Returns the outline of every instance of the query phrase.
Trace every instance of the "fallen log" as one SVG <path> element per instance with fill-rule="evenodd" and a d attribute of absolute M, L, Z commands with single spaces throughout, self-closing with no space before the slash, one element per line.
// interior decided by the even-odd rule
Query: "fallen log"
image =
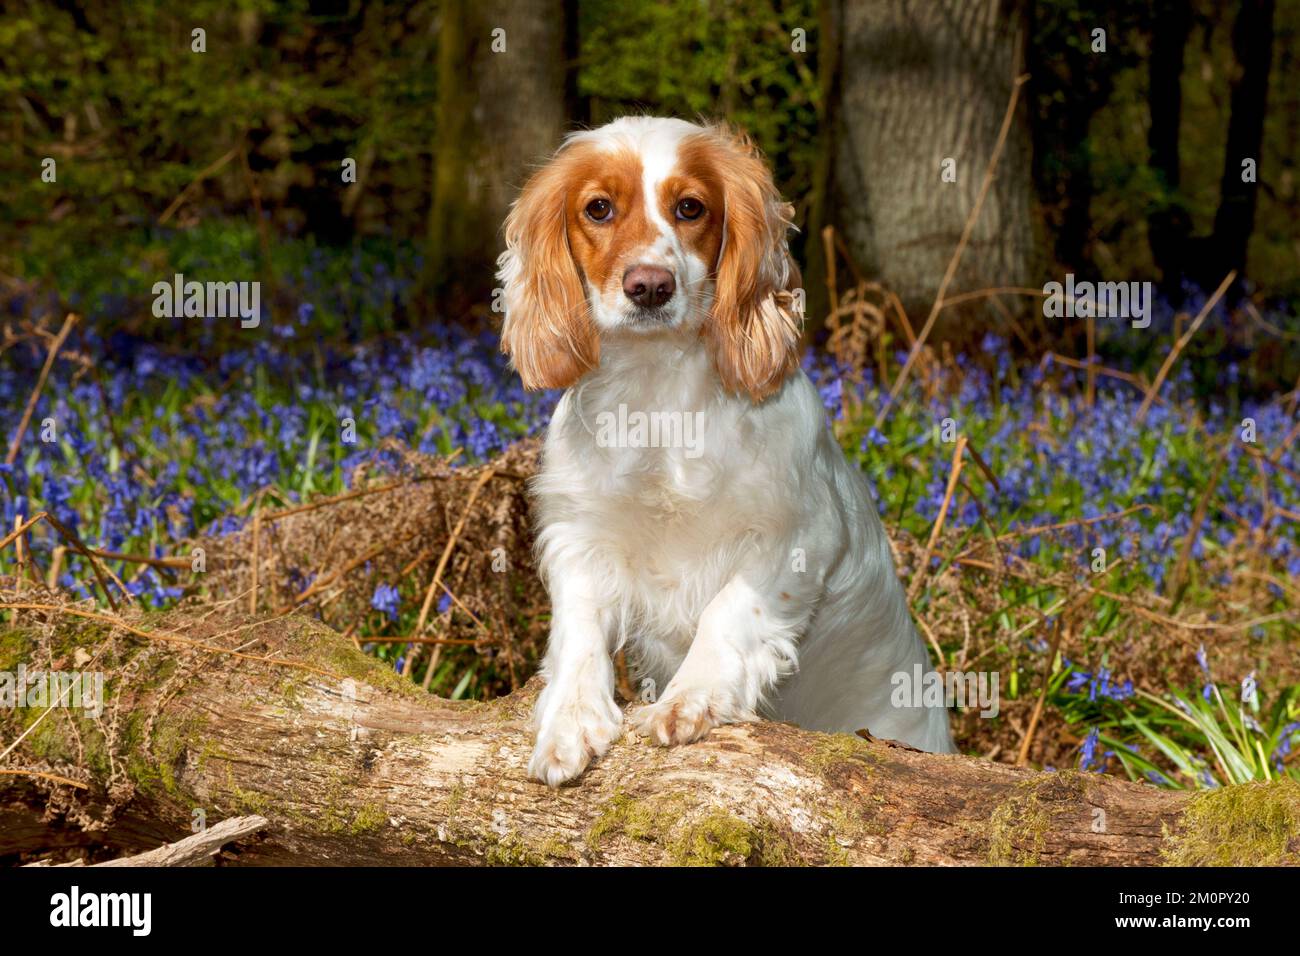
<path fill-rule="evenodd" d="M 142 853 L 93 864 L 97 867 L 117 868 L 124 867 L 187 867 L 215 865 L 215 858 L 227 845 L 253 835 L 266 828 L 268 822 L 264 817 L 254 816 L 231 817 L 188 837 Z M 86 865 L 82 860 L 67 863 L 51 864 L 45 860 L 28 866 L 44 866 L 77 867 Z"/>
<path fill-rule="evenodd" d="M 358 650 L 338 633 L 302 615 L 253 620 L 213 610 L 132 616 L 126 626 L 29 607 L 0 631 L 0 669 L 98 670 L 104 674 L 103 711 L 69 707 L 0 709 L 0 753 L 18 741 L 0 767 L 23 772 L 0 776 L 0 862 L 29 862 L 52 855 L 91 862 L 146 851 L 188 836 L 199 816 L 210 826 L 225 818 L 254 814 L 266 819 L 264 838 L 238 851 L 239 864 L 931 864 L 1293 864 L 1300 861 L 1300 786 L 1290 781 L 1251 785 L 1191 796 L 1095 774 L 1036 772 L 962 756 L 925 754 L 880 740 L 814 733 L 774 722 L 720 728 L 696 745 L 665 750 L 626 735 L 574 785 L 552 790 L 526 779 L 527 719 L 539 682 L 489 704 L 436 699 Z"/>

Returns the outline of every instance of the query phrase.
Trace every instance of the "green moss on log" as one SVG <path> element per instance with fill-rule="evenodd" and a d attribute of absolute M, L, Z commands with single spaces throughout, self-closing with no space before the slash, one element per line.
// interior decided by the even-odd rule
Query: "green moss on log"
<path fill-rule="evenodd" d="M 12 672 L 16 670 L 18 665 L 26 661 L 32 641 L 31 632 L 21 628 L 11 628 L 0 632 L 0 671 Z"/>
<path fill-rule="evenodd" d="M 575 855 L 558 838 L 550 838 L 535 846 L 516 834 L 510 833 L 499 837 L 496 841 L 489 844 L 484 852 L 485 861 L 492 866 L 544 866 L 559 863 L 571 863 Z"/>
<path fill-rule="evenodd" d="M 855 734 L 836 733 L 819 735 L 807 756 L 806 763 L 809 767 L 824 776 L 847 765 L 859 769 L 878 763 L 879 758 L 871 749 L 867 741 Z"/>
<path fill-rule="evenodd" d="M 1072 771 L 1060 771 L 1036 777 L 1018 785 L 1012 796 L 996 807 L 990 817 L 989 828 L 988 863 L 1000 866 L 1036 866 L 1041 864 L 1048 832 L 1052 829 L 1054 816 L 1070 808 L 1083 806 L 1087 785 L 1081 775 Z"/>
<path fill-rule="evenodd" d="M 1177 829 L 1171 833 L 1167 831 L 1162 856 L 1168 866 L 1267 866 L 1300 864 L 1300 782 L 1284 779 L 1271 782 L 1249 783 L 1200 792 L 1191 799 Z"/>
<path fill-rule="evenodd" d="M 793 858 L 788 843 L 770 826 L 757 826 L 722 809 L 712 808 L 699 812 L 686 797 L 679 795 L 634 799 L 618 791 L 587 834 L 587 842 L 594 849 L 611 836 L 617 835 L 663 847 L 672 866 L 761 865 L 783 865 Z"/>

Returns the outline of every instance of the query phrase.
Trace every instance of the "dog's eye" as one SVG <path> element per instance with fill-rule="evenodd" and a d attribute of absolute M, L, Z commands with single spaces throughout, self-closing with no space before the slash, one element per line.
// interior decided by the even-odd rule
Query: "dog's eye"
<path fill-rule="evenodd" d="M 611 218 L 613 213 L 613 208 L 611 203 L 605 199 L 595 199 L 588 203 L 585 210 L 590 219 L 596 222 L 604 222 Z"/>
<path fill-rule="evenodd" d="M 688 221 L 696 220 L 704 213 L 704 205 L 697 199 L 688 197 L 679 201 L 676 208 L 676 214 L 677 218 Z"/>

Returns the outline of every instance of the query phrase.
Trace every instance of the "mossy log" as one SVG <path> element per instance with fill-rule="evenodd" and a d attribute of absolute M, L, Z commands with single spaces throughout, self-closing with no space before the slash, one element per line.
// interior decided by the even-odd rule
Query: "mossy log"
<path fill-rule="evenodd" d="M 1243 786 L 1195 797 L 1099 775 L 1024 770 L 963 756 L 933 755 L 858 736 L 820 734 L 773 722 L 721 728 L 696 745 L 664 750 L 626 735 L 574 785 L 552 790 L 526 779 L 527 719 L 539 683 L 492 703 L 453 702 L 431 696 L 355 649 L 351 641 L 303 616 L 257 621 L 206 611 L 129 618 L 131 630 L 58 612 L 24 609 L 14 624 L 0 624 L 0 672 L 17 667 L 103 671 L 105 706 L 98 716 L 73 708 L 0 710 L 0 750 L 27 734 L 0 767 L 77 780 L 84 788 L 29 774 L 0 775 L 0 861 L 111 857 L 139 853 L 191 834 L 194 823 L 256 813 L 270 821 L 261 837 L 225 852 L 220 861 L 244 864 L 899 864 L 932 865 L 1029 864 L 1149 865 L 1163 863 L 1293 864 L 1300 861 L 1300 787 L 1291 782 Z"/>

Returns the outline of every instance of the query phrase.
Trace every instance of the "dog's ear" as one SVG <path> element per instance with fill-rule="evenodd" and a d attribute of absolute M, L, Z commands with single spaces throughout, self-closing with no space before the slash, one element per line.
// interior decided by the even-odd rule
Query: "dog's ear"
<path fill-rule="evenodd" d="M 799 363 L 799 347 L 803 316 L 798 298 L 792 293 L 799 287 L 800 275 L 789 255 L 786 235 L 792 224 L 793 207 L 781 200 L 772 175 L 757 148 L 745 137 L 720 127 L 710 131 L 716 171 L 724 187 L 724 237 L 716 272 L 715 300 L 705 326 L 715 368 L 728 391 L 747 394 L 757 402 L 776 391 Z"/>
<path fill-rule="evenodd" d="M 564 149 L 550 164 L 532 176 L 508 215 L 504 228 L 506 249 L 498 259 L 498 279 L 504 287 L 505 317 L 502 332 L 502 351 L 508 355 L 527 389 L 566 388 L 599 363 L 599 341 L 579 272 L 570 252 L 567 231 L 567 189 L 571 156 Z"/>

